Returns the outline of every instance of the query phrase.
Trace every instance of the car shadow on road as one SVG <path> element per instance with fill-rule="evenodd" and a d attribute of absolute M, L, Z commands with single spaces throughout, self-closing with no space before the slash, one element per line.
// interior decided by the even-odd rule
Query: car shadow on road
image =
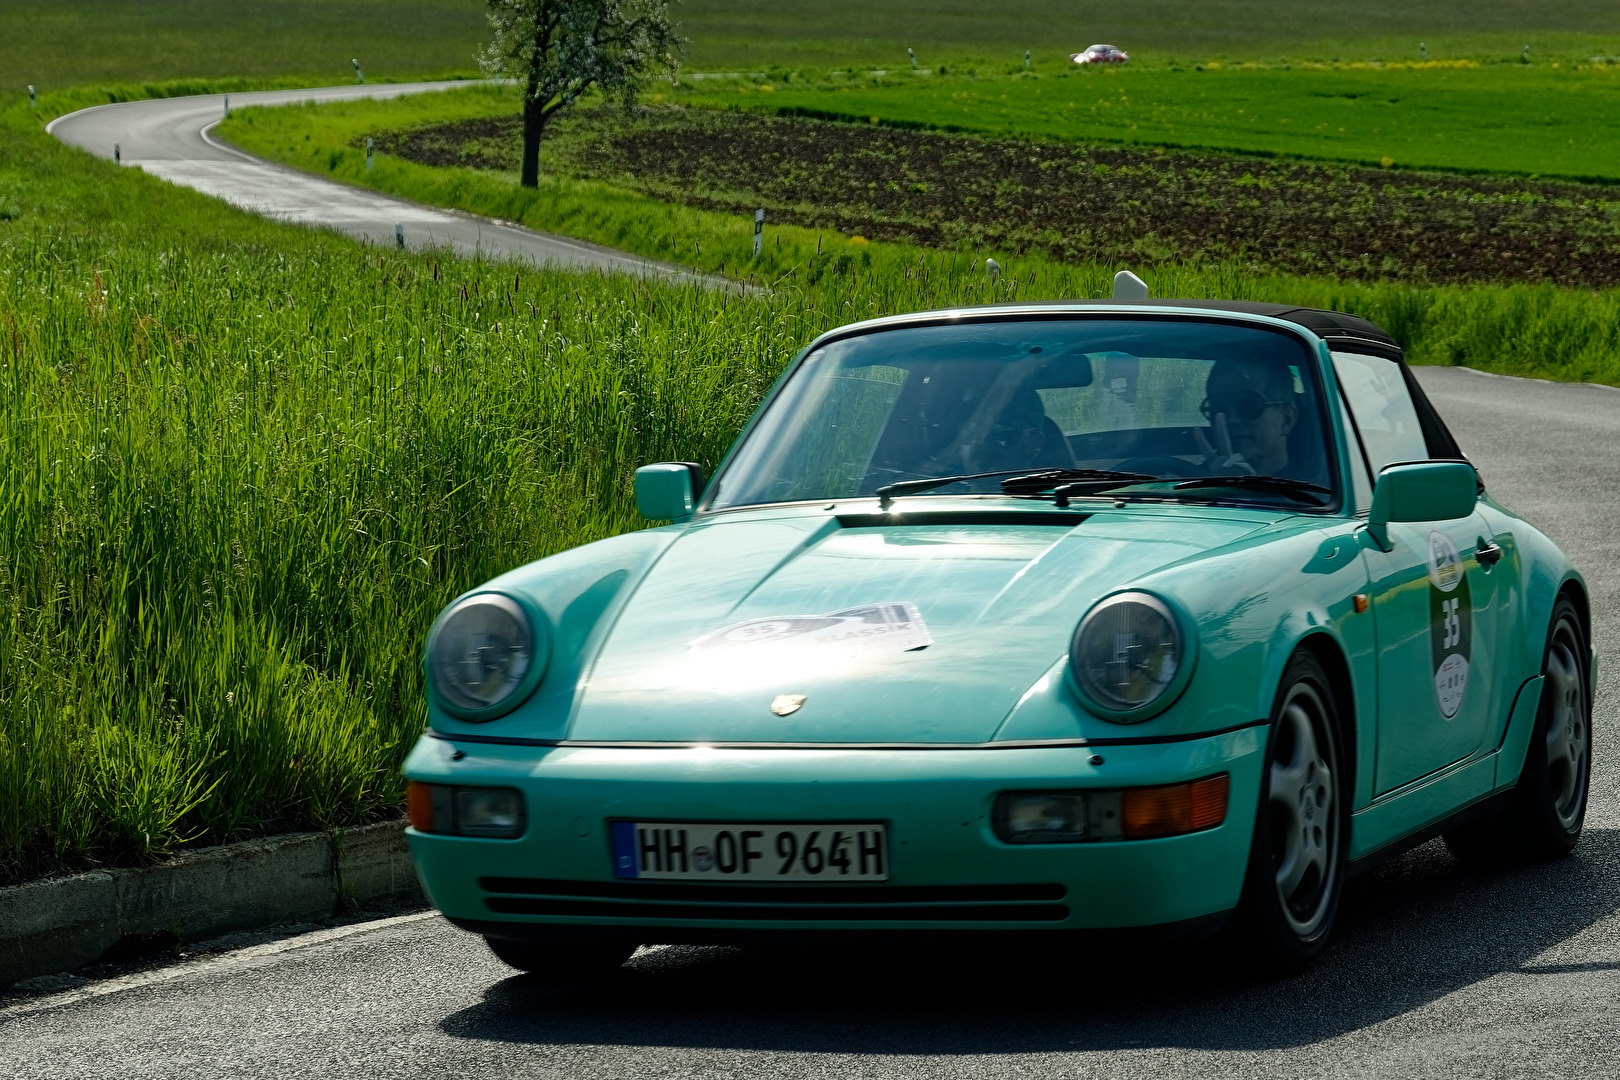
<path fill-rule="evenodd" d="M 684 947 L 644 952 L 600 987 L 569 991 L 527 974 L 491 986 L 482 1002 L 445 1018 L 439 1027 L 452 1037 L 522 1043 L 663 1046 L 841 1053 L 992 1054 L 1153 1047 L 1259 1051 L 1312 1044 L 1406 1013 L 1493 975 L 1525 979 L 1620 967 L 1586 958 L 1573 938 L 1620 907 L 1620 830 L 1588 830 L 1573 856 L 1537 865 L 1477 868 L 1458 863 L 1436 841 L 1349 885 L 1334 944 L 1318 964 L 1302 976 L 1270 982 L 1237 972 L 1229 954 L 1206 944 L 1116 950 L 1099 943 L 1072 948 L 937 949 L 919 954 L 855 955 L 845 948 L 790 952 Z"/>

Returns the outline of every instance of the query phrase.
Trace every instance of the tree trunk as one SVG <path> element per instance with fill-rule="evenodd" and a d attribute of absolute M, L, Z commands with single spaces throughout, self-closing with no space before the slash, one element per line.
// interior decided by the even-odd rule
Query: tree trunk
<path fill-rule="evenodd" d="M 538 155 L 545 125 L 548 118 L 543 111 L 543 103 L 536 101 L 532 95 L 525 97 L 523 135 L 523 152 L 520 184 L 525 188 L 538 188 Z"/>

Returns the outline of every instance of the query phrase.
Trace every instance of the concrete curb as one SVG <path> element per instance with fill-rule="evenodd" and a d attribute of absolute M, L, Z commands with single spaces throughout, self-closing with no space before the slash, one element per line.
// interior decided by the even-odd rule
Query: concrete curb
<path fill-rule="evenodd" d="M 0 985 L 43 974 L 65 971 L 95 962 L 123 941 L 198 940 L 230 931 L 322 918 L 347 905 L 421 891 L 404 837 L 402 820 L 326 833 L 294 834 L 197 850 L 146 868 L 98 871 L 0 889 Z"/>

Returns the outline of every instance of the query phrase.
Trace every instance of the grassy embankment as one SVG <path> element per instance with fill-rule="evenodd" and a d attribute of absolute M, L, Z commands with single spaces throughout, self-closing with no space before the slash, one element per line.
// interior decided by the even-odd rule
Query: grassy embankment
<path fill-rule="evenodd" d="M 751 305 L 712 291 L 375 251 L 238 213 L 210 199 L 65 148 L 44 136 L 16 94 L 0 103 L 0 606 L 0 881 L 43 870 L 150 857 L 187 840 L 218 840 L 278 829 L 340 826 L 397 808 L 397 762 L 423 722 L 417 659 L 422 633 L 443 602 L 487 576 L 554 550 L 635 526 L 626 481 L 635 464 L 678 456 L 714 460 L 788 356 L 815 327 L 851 312 L 851 289 Z M 875 302 L 902 307 L 945 285 L 912 283 L 913 292 Z"/>
<path fill-rule="evenodd" d="M 420 165 L 381 154 L 369 172 L 357 143 L 369 132 L 407 129 L 511 111 L 511 99 L 498 89 L 472 89 L 392 101 L 242 110 L 218 130 L 227 138 L 258 154 L 340 179 L 439 205 L 452 206 L 781 287 L 814 288 L 827 277 L 853 273 L 871 281 L 964 271 L 990 253 L 1005 264 L 1001 292 L 1026 298 L 1105 295 L 1114 265 L 1066 264 L 1038 254 L 1013 257 L 999 251 L 939 251 L 788 225 L 771 228 L 761 260 L 749 262 L 752 222 L 747 216 L 667 202 L 613 185 L 546 173 L 539 189 L 523 190 L 510 173 Z M 1565 289 L 1549 285 L 1414 286 L 1391 282 L 1352 282 L 1253 271 L 1239 264 L 1221 263 L 1199 269 L 1167 265 L 1155 269 L 1149 280 L 1158 295 L 1215 296 L 1280 300 L 1341 308 L 1374 317 L 1403 340 L 1415 362 L 1466 364 L 1498 372 L 1620 384 L 1620 292 Z M 987 296 L 981 279 L 977 299 Z"/>

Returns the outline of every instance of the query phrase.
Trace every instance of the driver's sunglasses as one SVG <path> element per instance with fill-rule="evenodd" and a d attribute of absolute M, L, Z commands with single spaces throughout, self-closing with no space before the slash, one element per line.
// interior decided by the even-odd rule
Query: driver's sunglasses
<path fill-rule="evenodd" d="M 1288 405 L 1292 402 L 1285 400 L 1267 400 L 1260 393 L 1253 391 L 1239 391 L 1205 398 L 1199 408 L 1202 415 L 1208 420 L 1218 413 L 1233 415 L 1244 421 L 1253 421 L 1258 419 L 1267 407 Z"/>

